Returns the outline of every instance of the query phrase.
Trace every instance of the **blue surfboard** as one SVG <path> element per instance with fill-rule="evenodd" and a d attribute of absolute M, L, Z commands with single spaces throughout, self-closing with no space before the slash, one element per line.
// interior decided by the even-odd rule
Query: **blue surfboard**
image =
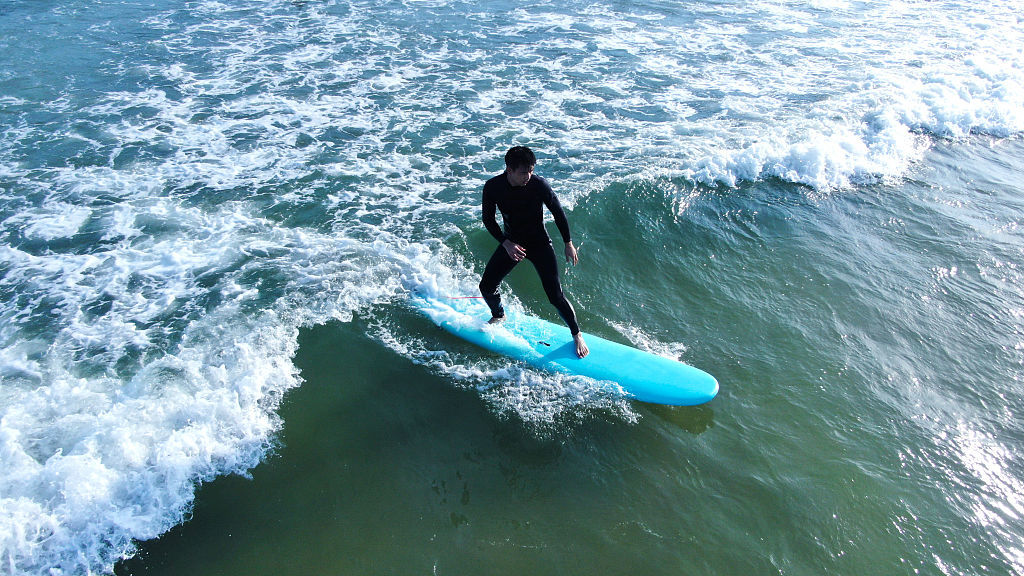
<path fill-rule="evenodd" d="M 568 328 L 530 315 L 508 312 L 505 322 L 493 325 L 487 324 L 490 314 L 485 305 L 469 300 L 444 301 L 415 294 L 410 302 L 448 332 L 483 348 L 530 364 L 544 370 L 584 376 L 599 381 L 609 381 L 618 384 L 627 395 L 644 402 L 672 405 L 696 405 L 708 402 L 718 393 L 719 385 L 713 376 L 692 366 L 589 334 L 584 335 L 591 354 L 582 360 L 576 356 L 575 345 Z"/>

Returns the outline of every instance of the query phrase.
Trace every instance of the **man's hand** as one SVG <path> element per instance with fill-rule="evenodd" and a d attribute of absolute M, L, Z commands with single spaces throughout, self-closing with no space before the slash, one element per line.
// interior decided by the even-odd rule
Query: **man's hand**
<path fill-rule="evenodd" d="M 571 241 L 565 243 L 565 256 L 568 262 L 574 265 L 578 264 L 578 254 L 576 248 Z"/>
<path fill-rule="evenodd" d="M 507 239 L 502 242 L 502 245 L 506 250 L 511 259 L 516 262 L 519 262 L 525 258 L 526 254 L 525 249 L 521 246 Z"/>

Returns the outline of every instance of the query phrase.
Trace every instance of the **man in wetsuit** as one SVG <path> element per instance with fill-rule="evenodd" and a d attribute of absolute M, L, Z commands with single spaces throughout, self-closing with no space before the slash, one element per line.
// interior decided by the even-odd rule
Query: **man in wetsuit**
<path fill-rule="evenodd" d="M 569 327 L 575 343 L 577 355 L 583 359 L 589 352 L 578 326 L 574 309 L 562 292 L 555 252 L 544 225 L 543 207 L 547 206 L 565 244 L 565 258 L 574 265 L 578 262 L 577 251 L 571 240 L 568 222 L 558 200 L 549 184 L 542 178 L 533 174 L 536 163 L 535 154 L 528 148 L 516 145 L 505 154 L 505 172 L 488 180 L 483 187 L 483 222 L 486 228 L 500 243 L 486 266 L 479 288 L 492 313 L 491 324 L 505 320 L 498 287 L 507 274 L 524 258 L 532 262 L 538 273 L 547 296 Z M 504 230 L 497 224 L 495 215 L 496 208 L 501 211 Z"/>

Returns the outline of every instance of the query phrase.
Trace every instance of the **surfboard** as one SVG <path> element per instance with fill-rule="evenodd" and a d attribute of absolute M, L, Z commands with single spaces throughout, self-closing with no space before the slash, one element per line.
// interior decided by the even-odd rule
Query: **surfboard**
<path fill-rule="evenodd" d="M 719 389 L 718 381 L 706 372 L 684 363 L 587 333 L 583 334 L 591 353 L 584 359 L 577 358 L 574 342 L 568 328 L 528 314 L 507 311 L 506 320 L 499 324 L 489 325 L 490 311 L 479 301 L 465 299 L 445 301 L 427 296 L 412 295 L 411 303 L 449 333 L 485 349 L 524 362 L 547 371 L 584 376 L 599 382 L 615 382 L 626 395 L 643 402 L 671 405 L 696 405 L 706 403 L 715 397 Z"/>

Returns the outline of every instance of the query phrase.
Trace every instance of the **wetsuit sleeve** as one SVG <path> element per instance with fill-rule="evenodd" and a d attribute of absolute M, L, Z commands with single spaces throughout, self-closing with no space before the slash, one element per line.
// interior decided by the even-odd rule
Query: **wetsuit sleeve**
<path fill-rule="evenodd" d="M 567 243 L 571 241 L 571 236 L 568 221 L 558 199 L 549 185 L 545 184 L 545 189 L 543 199 L 544 203 L 552 214 L 556 225 L 564 242 Z"/>
<path fill-rule="evenodd" d="M 491 235 L 497 239 L 499 243 L 505 241 L 505 236 L 501 228 L 496 221 L 496 203 L 485 185 L 483 193 L 482 210 L 482 218 L 485 227 Z"/>

